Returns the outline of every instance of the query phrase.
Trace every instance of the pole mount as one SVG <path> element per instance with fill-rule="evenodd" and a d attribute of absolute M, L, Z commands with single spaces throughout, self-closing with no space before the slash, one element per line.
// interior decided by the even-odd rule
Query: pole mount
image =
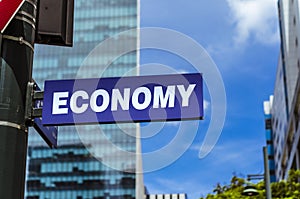
<path fill-rule="evenodd" d="M 42 117 L 42 108 L 43 104 L 44 92 L 40 90 L 37 84 L 33 81 L 34 82 L 28 82 L 27 87 L 26 99 L 25 116 L 26 123 L 28 126 L 32 126 L 34 121 L 34 118 L 37 118 Z"/>

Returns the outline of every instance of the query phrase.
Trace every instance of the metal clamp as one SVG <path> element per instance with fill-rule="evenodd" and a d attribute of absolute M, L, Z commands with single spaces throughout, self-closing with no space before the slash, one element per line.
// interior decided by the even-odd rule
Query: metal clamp
<path fill-rule="evenodd" d="M 26 133 L 28 132 L 28 128 L 27 128 L 23 125 L 18 124 L 6 121 L 0 121 L 0 126 L 3 126 L 10 127 L 25 131 Z"/>
<path fill-rule="evenodd" d="M 44 96 L 44 92 L 39 90 L 37 90 L 37 84 L 34 82 L 29 82 L 27 86 L 26 102 L 25 111 L 25 120 L 27 121 L 28 125 L 32 125 L 33 118 L 42 117 L 42 104 L 37 102 L 41 102 L 42 101 Z"/>
<path fill-rule="evenodd" d="M 17 13 L 20 15 L 23 15 L 27 17 L 34 22 L 36 22 L 36 21 L 35 17 L 27 12 L 21 10 Z"/>
<path fill-rule="evenodd" d="M 35 23 L 26 18 L 22 16 L 15 16 L 14 20 L 15 19 L 20 20 L 25 22 L 32 26 L 32 27 L 35 31 L 36 27 L 35 29 Z"/>
<path fill-rule="evenodd" d="M 35 10 L 36 8 L 37 10 L 37 2 L 35 2 L 31 0 L 24 0 L 33 6 Z"/>
<path fill-rule="evenodd" d="M 36 29 L 35 26 L 36 21 L 35 16 L 35 14 L 33 15 L 25 11 L 21 10 L 20 10 L 14 18 L 15 19 L 23 21 L 27 23 L 32 26 L 33 29 Z"/>
<path fill-rule="evenodd" d="M 3 35 L 2 38 L 5 39 L 15 41 L 21 43 L 19 44 L 23 44 L 27 46 L 33 51 L 34 51 L 34 47 L 27 41 L 22 38 L 24 37 L 18 37 L 7 35 Z"/>

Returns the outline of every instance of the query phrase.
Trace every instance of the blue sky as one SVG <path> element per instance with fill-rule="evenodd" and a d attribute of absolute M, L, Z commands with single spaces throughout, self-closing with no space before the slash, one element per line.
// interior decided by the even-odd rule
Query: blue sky
<path fill-rule="evenodd" d="M 169 143 L 176 135 L 181 124 L 186 132 L 186 137 L 191 136 L 191 131 L 197 127 L 196 137 L 183 155 L 167 167 L 151 172 L 145 173 L 144 181 L 150 193 L 175 193 L 182 192 L 187 193 L 190 199 L 198 198 L 212 190 L 217 183 L 228 183 L 234 172 L 242 177 L 248 174 L 263 173 L 262 148 L 265 144 L 264 127 L 263 101 L 268 99 L 273 92 L 279 49 L 279 39 L 276 0 L 212 0 L 208 1 L 198 0 L 180 1 L 160 0 L 141 0 L 141 27 L 159 27 L 172 29 L 180 32 L 192 38 L 204 47 L 218 67 L 224 82 L 227 97 L 226 118 L 222 134 L 210 154 L 201 160 L 198 156 L 199 150 L 206 132 L 210 119 L 211 104 L 209 94 L 206 89 L 204 98 L 206 102 L 205 120 L 201 121 L 178 122 L 147 124 L 143 124 L 142 135 L 155 130 L 155 135 L 142 140 L 143 152 L 158 150 Z M 166 65 L 173 68 L 177 71 L 193 72 L 192 67 L 183 60 L 170 53 L 151 50 L 143 50 L 141 56 L 141 64 L 158 63 Z M 150 67 L 146 65 L 141 69 L 147 71 Z"/>

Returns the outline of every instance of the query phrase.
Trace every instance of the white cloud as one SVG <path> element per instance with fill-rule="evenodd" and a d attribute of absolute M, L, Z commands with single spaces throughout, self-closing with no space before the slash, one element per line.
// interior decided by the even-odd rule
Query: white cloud
<path fill-rule="evenodd" d="M 227 0 L 227 2 L 231 12 L 232 20 L 236 28 L 236 32 L 234 36 L 234 40 L 236 45 L 243 44 L 248 40 L 253 38 L 255 42 L 256 41 L 265 44 L 271 44 L 279 42 L 278 26 L 277 7 L 276 0 Z"/>
<path fill-rule="evenodd" d="M 171 126 L 176 127 L 180 126 L 181 122 L 182 121 L 169 121 L 168 123 L 167 121 L 165 125 L 167 126 Z"/>
<path fill-rule="evenodd" d="M 203 107 L 205 112 L 206 112 L 210 105 L 210 102 L 206 100 L 204 100 L 203 103 Z"/>
<path fill-rule="evenodd" d="M 215 145 L 210 155 L 205 158 L 212 160 L 214 160 L 209 163 L 212 167 L 225 164 L 230 165 L 234 167 L 240 171 L 247 169 L 245 168 L 250 168 L 250 165 L 255 165 L 254 169 L 255 168 L 259 170 L 263 169 L 263 164 L 256 164 L 262 160 L 262 144 L 257 142 L 257 140 L 240 140 L 233 143 L 231 141 L 220 144 Z M 195 144 L 190 147 L 190 150 L 196 151 L 200 149 L 201 145 L 199 144 Z M 261 156 L 257 156 L 258 153 Z"/>

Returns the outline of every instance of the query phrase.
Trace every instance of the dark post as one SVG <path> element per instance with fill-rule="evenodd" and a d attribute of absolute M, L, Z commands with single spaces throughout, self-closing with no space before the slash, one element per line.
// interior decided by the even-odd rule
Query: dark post
<path fill-rule="evenodd" d="M 263 151 L 264 163 L 265 179 L 266 196 L 267 199 L 272 199 L 271 187 L 270 182 L 270 174 L 268 160 L 268 156 L 267 147 L 265 147 L 267 146 L 263 147 Z"/>
<path fill-rule="evenodd" d="M 28 128 L 26 124 L 24 115 L 25 109 L 27 83 L 32 80 L 32 67 L 34 48 L 35 30 L 37 7 L 37 0 L 26 0 L 14 18 L 1 36 L 0 49 L 0 136 L 0 197 L 4 199 L 19 199 L 24 198 L 27 148 L 28 140 Z"/>

